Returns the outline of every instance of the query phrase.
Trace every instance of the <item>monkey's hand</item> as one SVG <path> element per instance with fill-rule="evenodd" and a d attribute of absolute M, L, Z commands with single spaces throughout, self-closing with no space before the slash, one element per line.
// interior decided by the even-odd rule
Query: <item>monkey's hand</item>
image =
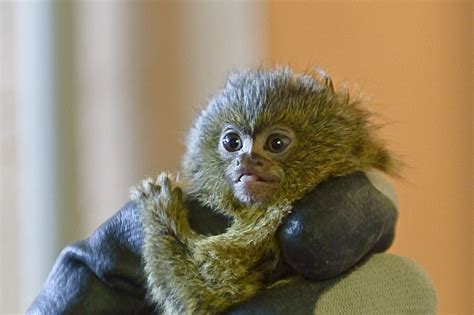
<path fill-rule="evenodd" d="M 142 218 L 153 223 L 154 233 L 173 235 L 180 241 L 186 244 L 196 236 L 190 227 L 187 217 L 187 210 L 184 205 L 181 188 L 174 184 L 175 180 L 174 177 L 166 173 L 161 173 L 156 180 L 150 178 L 143 180 L 143 182 L 132 190 L 131 199 L 138 203 L 139 207 L 143 211 Z"/>
<path fill-rule="evenodd" d="M 132 192 L 132 199 L 138 202 L 144 233 L 143 257 L 145 262 L 145 270 L 152 300 L 160 306 L 165 314 L 214 314 L 225 309 L 230 305 L 226 297 L 215 292 L 214 287 L 202 278 L 199 267 L 191 253 L 196 241 L 204 236 L 199 236 L 190 228 L 187 218 L 187 211 L 184 206 L 181 189 L 173 186 L 171 176 L 162 173 L 155 181 L 147 179 Z"/>
<path fill-rule="evenodd" d="M 215 298 L 213 292 L 200 277 L 199 269 L 190 255 L 190 251 L 193 247 L 195 233 L 191 230 L 187 218 L 187 212 L 184 206 L 181 188 L 172 186 L 172 178 L 167 174 L 161 174 L 156 181 L 149 179 L 145 180 L 132 191 L 131 198 L 137 203 L 143 227 L 144 235 L 143 257 L 145 262 L 145 270 L 152 300 L 163 308 L 164 314 L 213 314 L 218 306 L 222 309 L 227 306 L 225 299 Z M 208 305 L 210 309 L 201 305 Z"/>

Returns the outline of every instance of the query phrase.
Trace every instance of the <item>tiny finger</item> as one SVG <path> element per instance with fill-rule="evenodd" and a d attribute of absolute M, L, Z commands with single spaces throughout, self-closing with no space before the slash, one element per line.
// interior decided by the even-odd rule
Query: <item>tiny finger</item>
<path fill-rule="evenodd" d="M 173 189 L 172 194 L 174 200 L 177 201 L 181 201 L 182 199 L 182 189 L 179 187 L 177 187 Z"/>

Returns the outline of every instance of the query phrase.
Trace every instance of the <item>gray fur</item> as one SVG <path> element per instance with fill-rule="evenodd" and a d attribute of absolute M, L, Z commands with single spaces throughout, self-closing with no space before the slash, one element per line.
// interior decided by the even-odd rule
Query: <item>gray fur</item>
<path fill-rule="evenodd" d="M 328 177 L 344 175 L 373 168 L 390 173 L 396 173 L 396 161 L 374 134 L 378 127 L 369 121 L 371 114 L 356 100 L 350 100 L 347 93 L 335 92 L 329 77 L 317 78 L 309 74 L 295 74 L 288 68 L 277 68 L 273 70 L 256 69 L 232 73 L 225 84 L 197 119 L 188 136 L 187 149 L 182 166 L 185 179 L 190 182 L 190 190 L 182 194 L 179 183 L 173 183 L 168 174 L 161 174 L 157 181 L 149 180 L 135 188 L 132 197 L 141 209 L 145 235 L 144 258 L 151 298 L 164 307 L 166 313 L 211 314 L 221 311 L 252 296 L 265 287 L 264 279 L 277 265 L 280 256 L 274 233 L 291 210 L 291 204 Z M 283 171 L 278 188 L 265 201 L 242 203 L 235 195 L 228 177 L 229 160 L 223 158 L 219 150 L 222 129 L 230 123 L 254 138 L 268 127 L 279 125 L 288 127 L 294 133 L 297 143 L 283 159 L 267 160 L 269 170 Z M 223 234 L 207 236 L 199 235 L 190 228 L 184 199 L 196 201 L 231 218 L 232 224 Z"/>

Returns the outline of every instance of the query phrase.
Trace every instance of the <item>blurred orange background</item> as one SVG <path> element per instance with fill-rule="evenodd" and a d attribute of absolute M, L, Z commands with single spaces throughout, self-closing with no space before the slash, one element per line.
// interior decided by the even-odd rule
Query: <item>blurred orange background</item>
<path fill-rule="evenodd" d="M 0 313 L 22 313 L 37 293 L 61 248 L 71 241 L 86 237 L 102 222 L 113 214 L 128 198 L 128 188 L 141 178 L 166 170 L 178 170 L 183 149 L 183 138 L 198 108 L 202 107 L 232 69 L 244 66 L 283 64 L 303 71 L 318 65 L 326 70 L 338 85 L 348 83 L 354 91 L 368 97 L 368 106 L 379 114 L 378 120 L 386 125 L 381 134 L 406 163 L 402 180 L 393 180 L 399 197 L 400 216 L 395 243 L 389 251 L 415 259 L 432 278 L 438 295 L 440 314 L 474 314 L 473 302 L 472 115 L 473 88 L 472 55 L 472 3 L 467 1 L 232 1 L 225 3 L 201 1 L 170 1 L 14 2 L 0 2 L 1 87 L 1 218 Z"/>
<path fill-rule="evenodd" d="M 371 108 L 381 115 L 380 120 L 387 124 L 382 133 L 407 166 L 403 171 L 404 180 L 394 181 L 400 204 L 400 215 L 396 240 L 390 252 L 414 258 L 432 278 L 438 294 L 440 314 L 473 314 L 473 260 L 472 233 L 473 223 L 472 114 L 473 77 L 472 66 L 472 4 L 451 2 L 370 2 L 303 3 L 273 2 L 269 4 L 270 59 L 276 63 L 290 64 L 299 69 L 306 69 L 309 65 L 320 64 L 338 81 L 355 82 L 364 93 L 372 98 Z"/>

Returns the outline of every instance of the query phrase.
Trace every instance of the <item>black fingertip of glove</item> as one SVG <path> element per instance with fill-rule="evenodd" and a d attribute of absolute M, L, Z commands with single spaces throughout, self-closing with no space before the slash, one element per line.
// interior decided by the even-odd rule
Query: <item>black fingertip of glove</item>
<path fill-rule="evenodd" d="M 283 255 L 289 265 L 296 271 L 306 277 L 317 280 L 328 279 L 337 276 L 350 269 L 368 254 L 385 251 L 393 242 L 397 217 L 397 210 L 394 204 L 383 194 L 372 185 L 364 173 L 359 172 L 346 176 L 332 178 L 320 184 L 303 198 L 294 204 L 293 214 L 289 215 L 279 228 L 278 235 Z"/>

